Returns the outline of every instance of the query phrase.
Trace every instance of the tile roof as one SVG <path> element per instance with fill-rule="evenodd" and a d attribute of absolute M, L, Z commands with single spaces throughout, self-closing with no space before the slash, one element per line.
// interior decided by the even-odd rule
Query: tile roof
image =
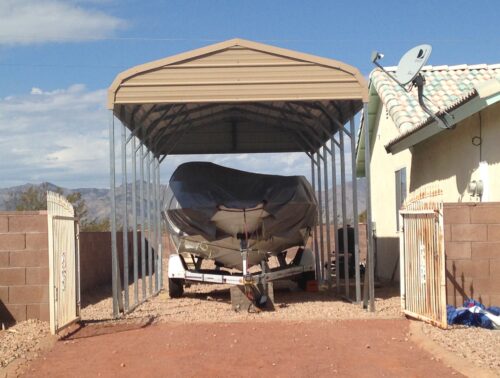
<path fill-rule="evenodd" d="M 437 113 L 452 110 L 476 94 L 475 85 L 480 82 L 486 81 L 500 76 L 500 64 L 490 65 L 480 64 L 478 65 L 436 66 L 426 66 L 422 69 L 426 82 L 424 89 L 424 94 L 430 101 L 423 99 L 431 110 Z M 392 119 L 402 134 L 397 140 L 433 120 L 421 108 L 418 102 L 417 89 L 413 88 L 410 93 L 406 92 L 384 73 L 379 69 L 375 69 L 370 75 L 371 83 L 375 88 Z M 395 72 L 395 67 L 388 67 L 388 72 Z"/>

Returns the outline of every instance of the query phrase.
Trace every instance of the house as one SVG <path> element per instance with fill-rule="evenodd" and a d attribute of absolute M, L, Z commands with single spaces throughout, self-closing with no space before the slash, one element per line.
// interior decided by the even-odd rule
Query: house
<path fill-rule="evenodd" d="M 381 279 L 398 278 L 399 228 L 398 211 L 409 193 L 415 193 L 426 188 L 440 188 L 442 201 L 454 203 L 500 201 L 500 64 L 490 65 L 437 66 L 424 67 L 422 73 L 426 81 L 424 92 L 426 104 L 432 111 L 445 116 L 451 129 L 446 129 L 423 111 L 418 102 L 416 87 L 407 92 L 378 68 L 370 74 L 368 115 L 371 146 L 370 169 L 371 175 L 372 217 L 375 226 L 376 242 L 376 272 Z M 365 143 L 361 137 L 357 150 L 357 177 L 364 177 Z M 395 67 L 386 69 L 394 72 Z M 364 129 L 359 133 L 364 136 Z"/>

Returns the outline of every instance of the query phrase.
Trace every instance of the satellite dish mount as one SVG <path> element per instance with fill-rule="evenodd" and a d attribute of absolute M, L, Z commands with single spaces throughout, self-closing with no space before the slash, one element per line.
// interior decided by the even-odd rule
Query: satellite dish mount
<path fill-rule="evenodd" d="M 374 64 L 378 67 L 402 88 L 408 94 L 415 85 L 418 91 L 418 100 L 421 107 L 426 113 L 436 121 L 439 127 L 446 129 L 452 129 L 444 117 L 444 115 L 440 116 L 432 112 L 427 106 L 424 101 L 425 98 L 430 101 L 424 94 L 425 78 L 420 71 L 427 62 L 430 56 L 432 49 L 431 45 L 423 44 L 415 47 L 406 52 L 401 58 L 396 71 L 394 75 L 383 68 L 378 61 L 384 57 L 384 55 L 376 51 L 372 53 L 371 59 L 373 64 Z M 409 88 L 407 88 L 407 84 L 411 84 Z"/>

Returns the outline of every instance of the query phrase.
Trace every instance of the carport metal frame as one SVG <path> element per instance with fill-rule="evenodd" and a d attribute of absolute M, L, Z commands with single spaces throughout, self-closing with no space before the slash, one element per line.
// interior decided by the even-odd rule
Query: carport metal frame
<path fill-rule="evenodd" d="M 361 304 L 361 294 L 359 260 L 359 242 L 355 154 L 351 153 L 355 273 L 355 297 L 351 299 L 349 275 L 349 260 L 347 252 L 346 145 L 355 152 L 356 134 L 354 118 L 358 108 L 363 110 L 367 121 L 367 87 L 364 79 L 355 68 L 336 61 L 312 56 L 244 40 L 236 39 L 136 67 L 119 74 L 109 90 L 108 106 L 111 111 L 109 127 L 110 153 L 111 244 L 112 260 L 113 313 L 116 318 L 120 312 L 129 312 L 150 296 L 157 294 L 163 288 L 162 253 L 160 165 L 168 155 L 194 153 L 184 146 L 195 143 L 185 138 L 190 133 L 217 129 L 220 125 L 229 126 L 226 133 L 213 133 L 217 151 L 207 151 L 212 143 L 204 143 L 199 153 L 286 152 L 304 152 L 311 161 L 311 182 L 317 196 L 319 223 L 313 233 L 313 247 L 316 263 L 316 276 L 320 283 L 332 288 L 331 262 L 332 242 L 334 246 L 336 266 L 336 292 L 341 296 L 341 283 L 339 271 L 338 202 L 336 191 L 338 175 L 336 164 L 340 158 L 340 175 L 344 262 L 344 299 Z M 162 99 L 153 101 L 139 97 L 129 100 L 119 96 L 121 88 L 134 88 L 144 86 L 146 95 L 151 85 L 161 91 L 180 84 L 160 82 L 134 83 L 132 79 L 149 79 L 147 75 L 157 75 L 170 68 L 184 68 L 185 62 L 195 62 L 194 66 L 210 69 L 211 65 L 203 63 L 203 58 L 224 54 L 247 54 L 256 53 L 289 59 L 292 63 L 283 59 L 282 65 L 316 66 L 337 70 L 344 75 L 350 74 L 352 79 L 339 79 L 343 86 L 350 85 L 360 90 L 352 97 L 316 98 L 312 95 L 303 99 L 293 95 L 272 99 L 243 98 L 239 96 L 224 100 L 209 98 L 204 100 Z M 370 310 L 374 312 L 374 267 L 371 224 L 369 159 L 365 159 L 367 186 L 367 283 L 364 297 L 369 299 Z M 123 231 L 123 291 L 121 283 L 117 245 L 117 214 L 121 214 L 121 230 L 128 230 L 130 211 L 132 223 L 133 299 L 131 304 L 129 290 L 128 233 Z M 247 126 L 265 134 L 270 130 L 286 137 L 266 147 L 258 137 L 253 151 L 247 151 L 238 144 L 238 133 Z M 121 124 L 120 152 L 121 172 L 121 210 L 117 205 L 115 134 L 115 121 Z M 261 85 L 263 79 L 244 84 L 239 77 L 235 82 L 181 83 L 193 87 L 219 85 L 223 88 L 240 85 Z M 299 80 L 293 81 L 294 85 L 303 87 L 333 83 L 334 78 L 313 81 Z M 232 145 L 229 149 L 216 144 L 230 132 L 232 136 Z M 242 65 L 258 72 L 259 67 L 272 66 L 268 62 Z M 263 84 L 271 87 L 291 84 L 289 79 L 283 82 L 272 80 Z M 331 181 L 333 197 L 332 220 L 330 216 L 328 186 Z M 139 196 L 136 181 L 137 159 L 139 166 Z M 139 296 L 139 270 L 142 277 L 142 297 Z M 131 184 L 132 204 L 128 200 L 128 185 Z M 132 183 L 128 181 L 129 160 L 132 173 Z M 369 156 L 370 144 L 366 143 L 365 155 Z M 332 239 L 330 229 L 331 222 L 335 231 Z M 220 66 L 233 68 L 238 65 L 225 64 Z M 137 232 L 140 224 L 141 233 L 140 242 Z M 136 211 L 139 200 L 139 217 Z M 346 136 L 351 143 L 346 144 Z"/>

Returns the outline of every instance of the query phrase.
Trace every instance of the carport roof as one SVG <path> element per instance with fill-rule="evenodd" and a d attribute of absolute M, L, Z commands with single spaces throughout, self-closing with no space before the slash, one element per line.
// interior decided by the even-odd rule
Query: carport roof
<path fill-rule="evenodd" d="M 337 61 L 240 39 L 227 41 L 134 67 L 119 74 L 108 90 L 108 106 L 117 118 L 156 155 L 182 154 L 316 151 L 322 145 L 343 125 L 361 109 L 368 96 L 366 81 L 356 68 Z"/>

